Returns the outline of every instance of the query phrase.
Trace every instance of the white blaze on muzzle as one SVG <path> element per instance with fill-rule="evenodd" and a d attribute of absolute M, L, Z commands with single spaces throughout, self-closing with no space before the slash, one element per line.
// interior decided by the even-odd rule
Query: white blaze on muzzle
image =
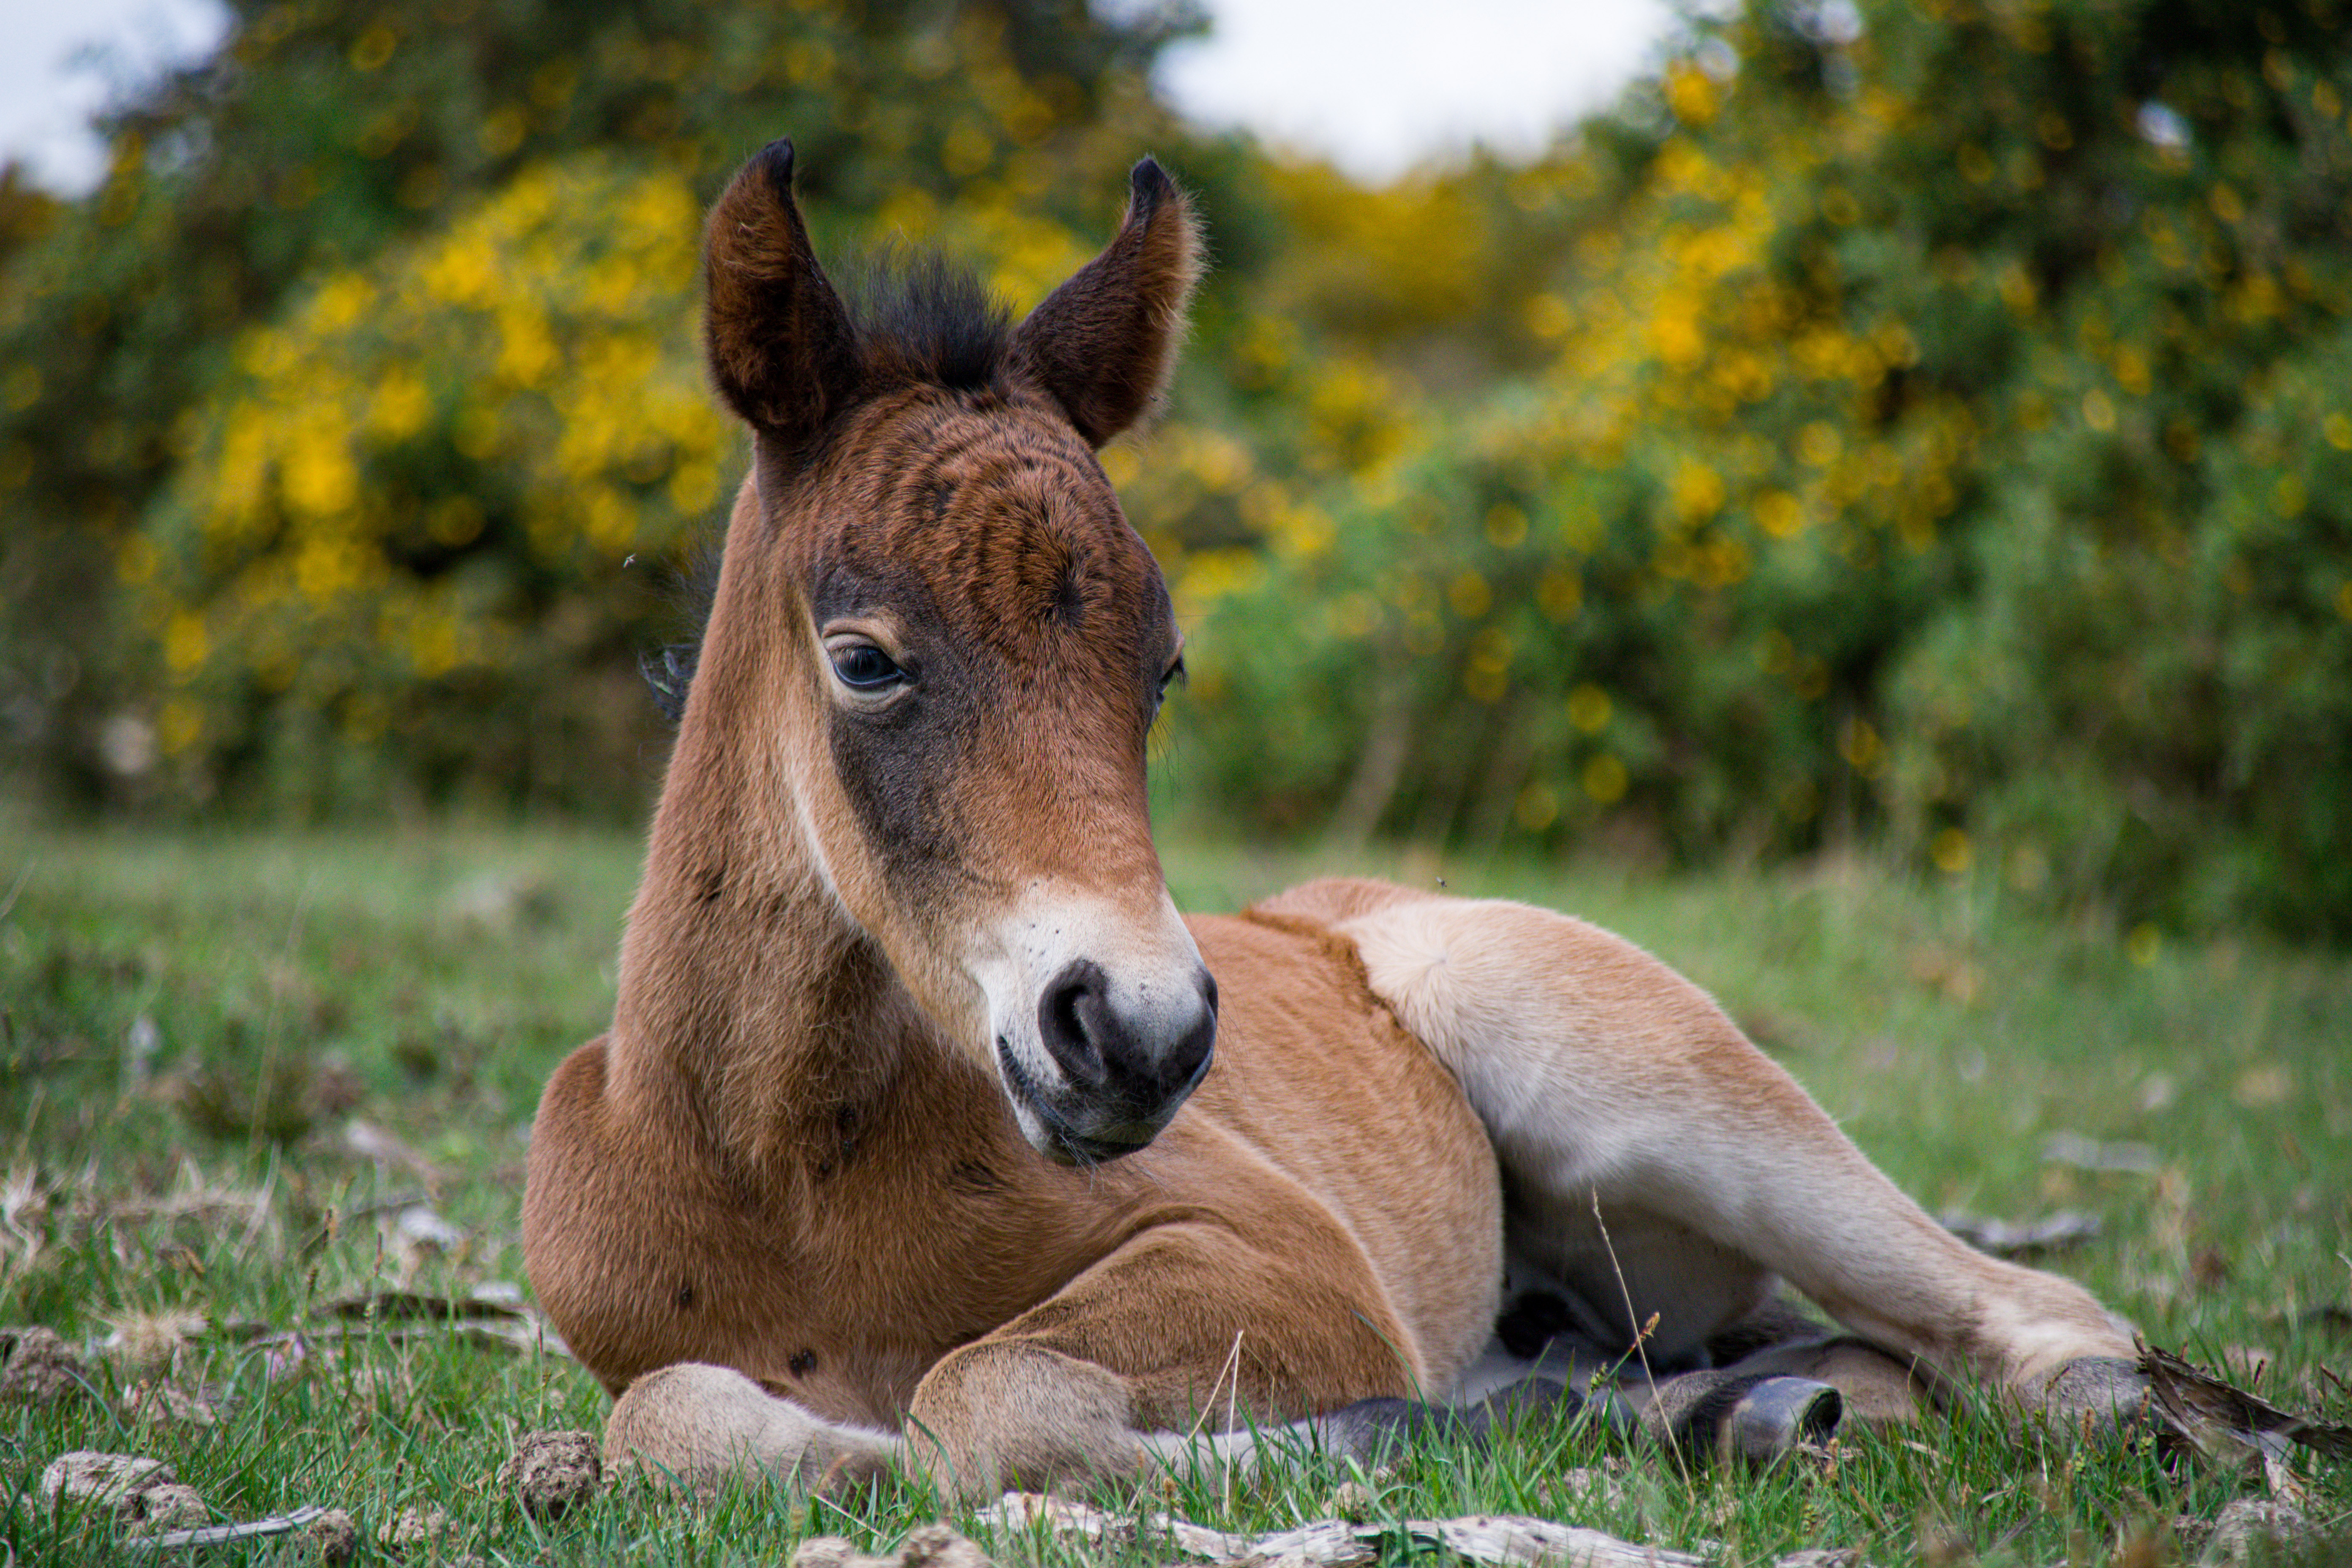
<path fill-rule="evenodd" d="M 1093 1163 L 1139 1150 L 1166 1125 L 1209 1069 L 1216 1027 L 1215 985 L 1166 891 L 1142 918 L 1097 898 L 1041 888 L 992 929 L 988 953 L 969 968 L 985 994 L 998 1076 L 1024 1136 L 1038 1151 L 1064 1163 Z"/>

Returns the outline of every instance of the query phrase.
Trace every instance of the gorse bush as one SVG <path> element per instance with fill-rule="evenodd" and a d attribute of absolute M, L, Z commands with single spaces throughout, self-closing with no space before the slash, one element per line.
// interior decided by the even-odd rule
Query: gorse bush
<path fill-rule="evenodd" d="M 72 798 L 237 790 L 285 727 L 315 762 L 314 738 L 342 724 L 294 685 L 249 715 L 216 715 L 202 758 L 174 752 L 159 777 L 146 767 L 162 740 L 190 735 L 186 693 L 167 725 L 154 688 L 165 663 L 144 617 L 116 616 L 120 567 L 159 506 L 170 520 L 193 505 L 179 477 L 245 374 L 245 334 L 289 321 L 328 277 L 367 268 L 388 250 L 446 231 L 551 162 L 593 150 L 642 173 L 667 173 L 699 205 L 745 154 L 783 130 L 797 134 L 817 221 L 1007 186 L 995 204 L 1055 205 L 1093 182 L 1038 178 L 1037 159 L 1076 157 L 1089 128 L 1118 120 L 1121 152 L 1160 121 L 1141 81 L 1153 53 L 1187 15 L 1137 5 L 1105 23 L 1078 0 L 740 5 L 673 0 L 394 0 L 355 7 L 308 0 L 231 0 L 232 32 L 220 55 L 165 82 L 111 119 L 112 172 L 94 195 L 56 212 L 0 184 L 0 755 Z M 480 793 L 530 803 L 589 804 L 572 785 L 613 762 L 609 746 L 548 770 L 565 743 L 477 729 L 487 748 L 473 773 Z M 309 794 L 349 809 L 419 784 L 350 757 Z M 643 769 L 600 778 L 597 793 L 637 804 Z M 599 630 L 618 650 L 612 613 L 598 609 Z M 530 680 L 581 667 L 540 661 Z"/>
<path fill-rule="evenodd" d="M 1420 396 L 1338 481 L 1307 491 L 1318 528 L 1265 528 L 1244 570 L 1200 580 L 1196 767 L 1268 819 L 1434 836 L 1570 837 L 1603 826 L 1675 856 L 1806 847 L 1860 828 L 1953 872 L 1990 857 L 2020 890 L 2106 898 L 2129 917 L 2205 921 L 2248 913 L 2304 931 L 2352 934 L 2352 393 L 2342 374 L 2352 167 L 2347 33 L 2334 11 L 2112 4 L 1786 12 L 1760 6 L 1706 32 L 1612 123 L 1534 167 L 1490 176 L 1523 208 L 1572 207 L 1546 275 L 1501 303 L 1557 350 L 1549 368 L 1471 399 Z"/>
<path fill-rule="evenodd" d="M 189 456 L 170 490 L 123 550 L 121 573 L 164 666 L 158 741 L 198 789 L 215 782 L 198 770 L 257 765 L 280 805 L 327 806 L 354 761 L 366 779 L 407 774 L 416 788 L 442 794 L 484 773 L 541 796 L 585 800 L 628 769 L 639 729 L 625 682 L 595 677 L 626 658 L 651 600 L 627 592 L 620 572 L 636 552 L 673 548 L 717 505 L 736 442 L 709 401 L 679 309 L 691 295 L 700 211 L 692 191 L 674 174 L 621 172 L 593 155 L 524 172 L 478 210 L 365 269 L 334 272 L 295 305 L 283 324 L 246 335 L 225 386 L 193 416 Z"/>
<path fill-rule="evenodd" d="M 1265 831 L 1612 846 L 1664 858 L 1790 854 L 1863 836 L 1925 865 L 2146 920 L 2352 935 L 2352 430 L 2346 303 L 2352 300 L 2352 24 L 2323 0 L 2265 8 L 2173 0 L 1749 5 L 1691 26 L 1664 69 L 1532 162 L 1486 158 L 1376 192 L 1172 125 L 1141 86 L 1153 53 L 1186 19 L 1013 4 L 942 9 L 448 7 L 417 0 L 370 21 L 284 7 L 245 16 L 230 58 L 123 121 L 109 186 L 53 219 L 32 208 L 0 276 L 0 330 L 51 353 L 0 388 L 4 612 L 29 634 L 1 656 L 17 740 L 97 785 L 101 737 L 117 737 L 114 791 L 323 811 L 473 798 L 637 811 L 659 752 L 652 705 L 621 689 L 664 616 L 638 579 L 710 536 L 740 458 L 699 387 L 692 342 L 697 213 L 740 156 L 780 130 L 796 134 L 818 237 L 837 251 L 901 237 L 971 258 L 1016 308 L 1029 305 L 1108 233 L 1124 163 L 1150 149 L 1201 190 L 1217 258 L 1169 425 L 1104 457 L 1174 587 L 1196 678 L 1171 714 L 1191 810 Z"/>

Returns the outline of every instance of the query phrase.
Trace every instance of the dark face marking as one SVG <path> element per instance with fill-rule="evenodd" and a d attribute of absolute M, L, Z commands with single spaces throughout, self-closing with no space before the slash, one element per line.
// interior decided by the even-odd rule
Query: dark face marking
<path fill-rule="evenodd" d="M 1139 808 L 1144 742 L 1175 642 L 1169 596 L 1158 567 L 1126 521 L 1093 456 L 1057 422 L 993 416 L 937 397 L 898 412 L 867 440 L 843 443 L 871 479 L 807 554 L 809 601 L 821 636 L 867 626 L 904 679 L 875 701 L 833 690 L 827 734 L 837 774 L 870 843 L 910 903 L 991 879 L 986 846 L 1053 835 L 1056 817 Z"/>

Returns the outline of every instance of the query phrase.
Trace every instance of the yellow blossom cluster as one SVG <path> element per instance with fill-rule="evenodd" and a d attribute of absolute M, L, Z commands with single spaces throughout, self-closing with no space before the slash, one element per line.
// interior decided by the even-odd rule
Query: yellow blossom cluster
<path fill-rule="evenodd" d="M 118 567 L 159 637 L 173 698 L 162 738 L 173 751 L 229 738 L 254 694 L 290 693 L 361 740 L 398 722 L 416 686 L 509 666 L 549 598 L 618 572 L 632 552 L 667 547 L 717 502 L 734 440 L 709 403 L 680 307 L 692 292 L 699 205 L 679 179 L 591 160 L 530 170 L 467 218 L 375 266 L 326 277 L 288 317 L 241 340 L 227 386 L 186 422 L 187 463 L 160 525 L 127 541 Z"/>

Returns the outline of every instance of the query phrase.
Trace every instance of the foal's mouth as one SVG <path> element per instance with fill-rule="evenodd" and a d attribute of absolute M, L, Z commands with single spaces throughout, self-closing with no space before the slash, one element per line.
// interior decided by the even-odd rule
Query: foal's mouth
<path fill-rule="evenodd" d="M 1139 1139 L 1109 1139 L 1080 1133 L 1053 1104 L 1019 1060 L 1003 1037 L 996 1039 L 996 1053 L 1003 1081 L 1010 1094 L 1036 1119 L 1045 1135 L 1045 1146 L 1039 1151 L 1058 1164 L 1079 1166 L 1104 1163 L 1146 1148 L 1158 1130 Z"/>

